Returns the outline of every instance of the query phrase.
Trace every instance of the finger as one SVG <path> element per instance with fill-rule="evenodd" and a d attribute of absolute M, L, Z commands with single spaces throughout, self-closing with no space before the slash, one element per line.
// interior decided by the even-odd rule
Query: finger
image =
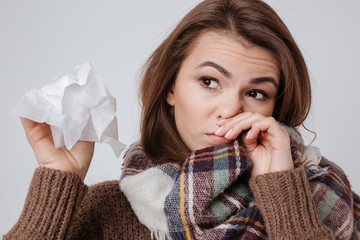
<path fill-rule="evenodd" d="M 217 124 L 220 127 L 235 121 L 240 121 L 240 120 L 245 118 L 254 113 L 248 112 L 244 112 L 242 113 L 241 113 L 233 117 L 224 119 L 223 118 L 218 121 Z"/>
<path fill-rule="evenodd" d="M 93 141 L 78 141 L 71 150 L 72 153 L 73 151 L 73 154 L 85 157 L 87 159 L 91 159 L 93 155 L 94 151 L 95 142 Z"/>
<path fill-rule="evenodd" d="M 251 140 L 258 139 L 260 134 L 261 133 L 262 133 L 262 137 L 263 139 L 267 139 L 272 136 L 273 136 L 274 132 L 276 137 L 276 131 L 272 130 L 278 126 L 279 126 L 275 120 L 271 117 L 266 117 L 268 118 L 259 119 L 258 121 L 254 121 L 249 132 L 248 133 L 246 137 L 246 139 Z"/>
<path fill-rule="evenodd" d="M 45 123 L 38 123 L 26 118 L 21 118 L 21 121 L 26 134 L 26 136 L 30 145 L 34 148 L 39 142 L 45 143 L 45 141 L 51 144 L 53 143 L 51 133 L 52 135 L 51 130 L 49 125 Z"/>
<path fill-rule="evenodd" d="M 254 122 L 259 121 L 259 120 L 264 118 L 265 117 L 260 114 L 254 113 L 250 113 L 246 114 L 243 114 L 245 115 L 235 117 L 227 122 L 226 125 L 222 126 L 223 128 L 220 134 L 223 134 L 225 138 L 230 139 L 235 139 L 240 134 L 245 131 L 246 131 L 251 128 Z"/>
<path fill-rule="evenodd" d="M 246 134 L 245 142 L 251 142 L 259 139 L 263 144 L 269 143 L 272 147 L 276 149 L 280 149 L 285 145 L 287 146 L 289 139 L 288 133 L 287 133 L 286 129 L 279 125 L 274 118 L 270 117 L 268 117 L 255 122 L 253 124 L 250 131 Z"/>
<path fill-rule="evenodd" d="M 36 122 L 33 121 L 27 118 L 21 117 L 20 118 L 21 122 L 24 129 L 27 134 L 29 132 L 36 126 Z"/>
<path fill-rule="evenodd" d="M 51 130 L 49 125 L 45 123 L 42 123 L 36 122 L 26 118 L 20 117 L 23 127 L 27 135 L 32 134 L 32 132 L 42 130 L 40 131 L 44 131 L 48 134 L 51 134 Z"/>
<path fill-rule="evenodd" d="M 220 127 L 218 131 L 215 134 L 219 136 L 225 136 L 225 134 L 228 139 L 232 139 L 230 138 L 234 135 L 238 136 L 237 135 L 240 133 L 237 133 L 239 128 L 241 132 L 241 128 L 240 125 L 238 129 L 236 129 L 235 133 L 231 133 L 234 131 L 233 127 L 235 126 L 245 119 L 252 115 L 253 113 L 248 112 L 244 112 L 244 113 L 239 114 L 231 118 L 225 119 L 220 120 L 220 125 L 218 122 L 219 127 Z"/>
<path fill-rule="evenodd" d="M 257 138 L 259 137 L 256 135 L 252 135 L 253 137 L 250 138 L 249 135 L 251 135 L 251 131 L 250 129 L 249 131 L 243 134 L 242 133 L 241 139 L 242 137 L 242 141 L 247 152 L 251 152 L 255 150 L 258 144 Z"/>

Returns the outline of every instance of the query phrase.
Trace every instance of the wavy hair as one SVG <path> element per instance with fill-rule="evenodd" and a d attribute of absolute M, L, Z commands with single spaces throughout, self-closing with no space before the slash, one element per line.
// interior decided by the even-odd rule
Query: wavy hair
<path fill-rule="evenodd" d="M 278 61 L 280 73 L 280 84 L 273 114 L 275 119 L 289 126 L 296 127 L 303 123 L 309 113 L 311 102 L 311 85 L 305 61 L 289 30 L 274 10 L 261 0 L 205 0 L 192 9 L 180 22 L 171 33 L 150 56 L 143 68 L 143 76 L 140 88 L 140 97 L 142 108 L 141 124 L 140 128 L 142 145 L 147 155 L 156 162 L 182 161 L 190 151 L 183 142 L 177 130 L 171 108 L 166 102 L 167 96 L 174 83 L 183 60 L 188 56 L 192 45 L 200 34 L 205 31 L 224 31 L 270 51 Z"/>

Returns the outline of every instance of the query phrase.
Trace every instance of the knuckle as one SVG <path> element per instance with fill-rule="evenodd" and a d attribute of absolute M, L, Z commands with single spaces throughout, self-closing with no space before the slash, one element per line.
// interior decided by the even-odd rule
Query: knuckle
<path fill-rule="evenodd" d="M 252 114 L 257 118 L 263 118 L 264 116 L 260 113 L 257 112 Z"/>
<path fill-rule="evenodd" d="M 270 116 L 266 118 L 269 122 L 273 123 L 277 123 L 277 122 L 273 116 Z"/>
<path fill-rule="evenodd" d="M 280 130 L 284 136 L 285 136 L 289 138 L 289 135 L 287 129 L 284 127 L 279 125 L 280 129 Z"/>

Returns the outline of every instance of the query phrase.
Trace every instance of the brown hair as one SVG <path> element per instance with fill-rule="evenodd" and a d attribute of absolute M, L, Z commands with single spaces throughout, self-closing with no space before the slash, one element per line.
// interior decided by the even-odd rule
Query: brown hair
<path fill-rule="evenodd" d="M 302 55 L 288 29 L 273 9 L 265 3 L 259 0 L 205 0 L 190 11 L 182 20 L 168 37 L 161 44 L 150 57 L 144 67 L 143 78 L 140 88 L 140 94 L 142 106 L 141 131 L 141 143 L 149 157 L 158 162 L 169 161 L 178 161 L 184 159 L 189 150 L 183 142 L 177 130 L 171 108 L 167 103 L 167 96 L 174 83 L 182 62 L 190 52 L 191 45 L 203 31 L 225 31 L 242 38 L 251 43 L 271 51 L 278 62 L 280 70 L 280 83 L 273 116 L 277 120 L 291 127 L 299 126 L 307 117 L 311 102 L 311 91 L 310 82 L 306 65 Z"/>

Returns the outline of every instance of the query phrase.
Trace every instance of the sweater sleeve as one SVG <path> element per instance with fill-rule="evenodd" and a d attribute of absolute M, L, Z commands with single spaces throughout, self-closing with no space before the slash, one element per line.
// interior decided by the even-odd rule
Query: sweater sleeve
<path fill-rule="evenodd" d="M 37 168 L 33 176 L 23 210 L 18 221 L 3 239 L 66 239 L 73 219 L 79 205 L 87 192 L 87 186 L 83 183 L 78 175 L 72 173 L 55 170 L 47 168 Z"/>
<path fill-rule="evenodd" d="M 269 239 L 334 239 L 332 231 L 323 224 L 319 219 L 313 202 L 309 184 L 305 172 L 304 168 L 297 168 L 297 169 L 266 174 L 250 178 L 250 186 L 265 222 L 266 229 Z"/>

